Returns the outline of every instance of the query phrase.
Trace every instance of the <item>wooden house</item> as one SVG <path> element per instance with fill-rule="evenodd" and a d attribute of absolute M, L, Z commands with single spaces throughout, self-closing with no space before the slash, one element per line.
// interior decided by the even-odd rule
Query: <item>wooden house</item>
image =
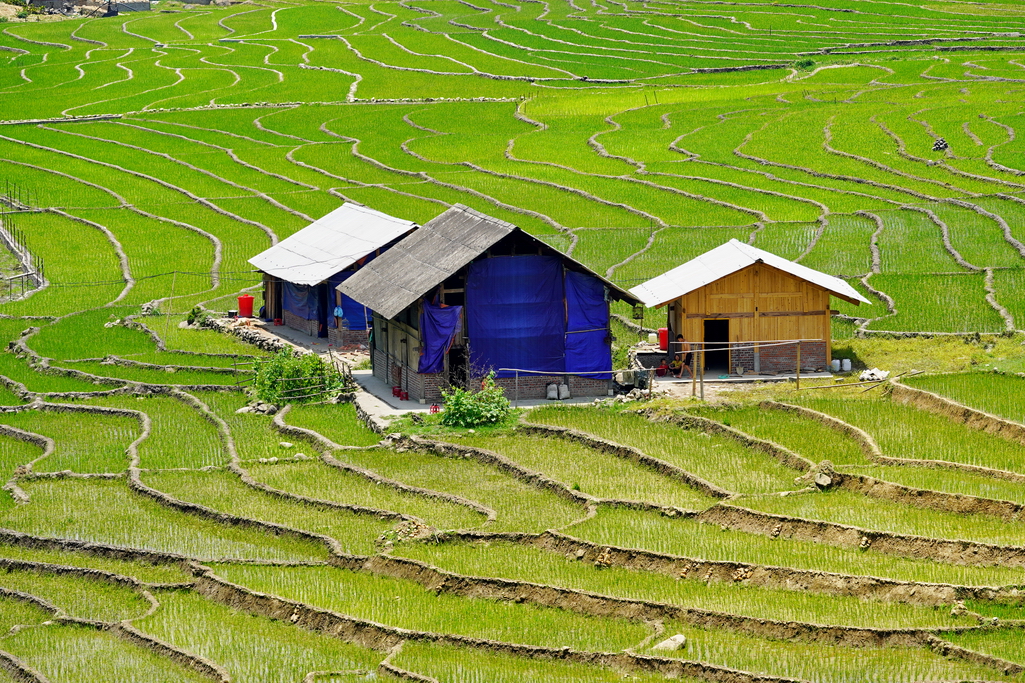
<path fill-rule="evenodd" d="M 704 345 L 707 350 L 705 367 L 732 372 L 738 367 L 757 372 L 792 372 L 796 369 L 799 340 L 802 368 L 825 369 L 831 360 L 831 296 L 856 304 L 869 302 L 844 280 L 819 272 L 734 239 L 630 290 L 650 308 L 666 306 L 670 340 L 680 334 L 697 349 Z"/>
<path fill-rule="evenodd" d="M 610 387 L 612 363 L 609 300 L 636 302 L 636 298 L 569 257 L 513 225 L 458 204 L 403 239 L 338 286 L 339 291 L 373 309 L 372 369 L 376 377 L 422 402 L 438 401 L 445 386 L 473 386 L 491 370 L 511 398 L 543 398 L 548 383 L 567 383 L 573 395 L 606 395 Z"/>
<path fill-rule="evenodd" d="M 327 338 L 330 343 L 341 347 L 367 343 L 372 312 L 336 290 L 337 285 L 388 249 L 391 245 L 416 228 L 416 224 L 355 204 L 347 203 L 249 260 L 263 275 L 264 319 L 279 320 L 285 325 L 315 337 Z"/>

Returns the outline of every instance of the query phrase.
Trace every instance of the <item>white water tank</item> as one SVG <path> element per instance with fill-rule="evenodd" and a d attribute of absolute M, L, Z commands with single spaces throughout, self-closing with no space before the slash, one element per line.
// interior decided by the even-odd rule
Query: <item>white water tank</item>
<path fill-rule="evenodd" d="M 841 368 L 841 359 L 833 359 L 831 362 L 831 372 L 839 372 Z"/>
<path fill-rule="evenodd" d="M 657 345 L 659 341 L 657 333 L 648 333 L 648 343 L 653 345 Z"/>
<path fill-rule="evenodd" d="M 850 372 L 852 368 L 851 359 L 842 359 L 841 366 L 843 372 Z"/>

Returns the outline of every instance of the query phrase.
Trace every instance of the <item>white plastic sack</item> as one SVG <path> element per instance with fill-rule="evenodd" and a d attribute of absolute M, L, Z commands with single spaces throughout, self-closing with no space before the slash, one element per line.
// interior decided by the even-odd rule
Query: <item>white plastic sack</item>
<path fill-rule="evenodd" d="M 546 391 L 546 398 L 549 400 L 557 400 L 559 397 L 559 392 L 558 387 L 555 383 L 547 384 Z"/>
<path fill-rule="evenodd" d="M 569 399 L 571 397 L 569 388 L 567 384 L 560 384 L 558 387 L 558 399 L 561 400 Z"/>

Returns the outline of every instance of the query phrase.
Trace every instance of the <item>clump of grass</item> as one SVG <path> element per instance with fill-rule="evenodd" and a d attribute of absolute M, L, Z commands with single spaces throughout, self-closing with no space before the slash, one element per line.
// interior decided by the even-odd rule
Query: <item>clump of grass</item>
<path fill-rule="evenodd" d="M 323 634 L 294 627 L 288 623 L 239 611 L 226 606 L 208 601 L 190 591 L 160 594 L 161 608 L 153 615 L 134 623 L 136 627 L 178 647 L 210 659 L 226 669 L 234 680 L 273 683 L 293 683 L 313 671 L 374 670 L 383 657 L 382 653 L 366 649 Z"/>
<path fill-rule="evenodd" d="M 671 479 L 625 459 L 563 439 L 529 437 L 521 433 L 493 437 L 473 435 L 457 440 L 461 444 L 495 451 L 532 470 L 539 471 L 556 480 L 596 497 L 650 502 L 690 509 L 703 509 L 715 503 L 714 499 L 677 480 Z"/>
<path fill-rule="evenodd" d="M 227 464 L 229 457 L 215 427 L 193 407 L 176 398 L 165 396 L 107 396 L 76 401 L 88 405 L 97 405 L 145 412 L 151 418 L 151 434 L 138 447 L 141 466 L 147 468 L 199 468 L 207 466 Z"/>
<path fill-rule="evenodd" d="M 1017 422 L 1025 422 L 1025 379 L 1016 375 L 1007 375 L 994 372 L 990 373 L 968 373 L 946 374 L 910 378 L 905 382 L 910 386 L 937 393 L 974 408 Z"/>
<path fill-rule="evenodd" d="M 55 451 L 49 456 L 35 464 L 34 470 L 41 472 L 52 472 L 68 470 L 80 473 L 107 473 L 124 471 L 129 464 L 124 449 L 138 437 L 139 425 L 135 419 L 128 417 L 81 413 L 68 413 L 45 411 L 27 411 L 7 416 L 4 423 L 18 428 L 50 437 L 55 440 Z"/>
<path fill-rule="evenodd" d="M 794 396 L 789 400 L 839 418 L 864 430 L 873 436 L 885 455 L 907 459 L 941 460 L 1020 472 L 1025 472 L 1025 453 L 1020 446 L 999 437 L 965 427 L 946 418 L 911 406 L 896 404 L 885 398 L 830 397 Z"/>
<path fill-rule="evenodd" d="M 432 490 L 450 493 L 478 502 L 496 511 L 498 515 L 496 523 L 488 527 L 489 531 L 509 530 L 538 532 L 551 528 L 560 528 L 586 515 L 583 505 L 569 501 L 550 491 L 539 489 L 517 479 L 511 475 L 471 459 L 451 458 L 430 453 L 412 452 L 399 453 L 381 449 L 363 451 L 342 451 L 335 453 L 335 457 L 404 483 Z"/>
<path fill-rule="evenodd" d="M 39 480 L 21 483 L 33 502 L 8 510 L 0 515 L 2 526 L 34 535 L 74 539 L 189 555 L 198 558 L 231 558 L 282 560 L 322 560 L 327 555 L 319 544 L 213 522 L 167 508 L 130 491 L 122 480 Z"/>
<path fill-rule="evenodd" d="M 95 569 L 135 578 L 140 581 L 151 583 L 175 583 L 189 581 L 191 577 L 179 564 L 154 564 L 141 560 L 134 561 L 122 560 L 80 553 L 16 545 L 0 544 L 0 556 L 13 559 Z"/>
<path fill-rule="evenodd" d="M 3 587 L 19 591 L 45 599 L 72 616 L 87 619 L 114 622 L 141 616 L 149 607 L 149 603 L 133 590 L 127 587 L 92 578 L 27 571 L 9 571 L 3 575 Z"/>
<path fill-rule="evenodd" d="M 485 516 L 471 508 L 448 501 L 405 492 L 388 486 L 378 485 L 357 474 L 318 462 L 293 462 L 271 464 L 247 463 L 246 468 L 255 479 L 272 487 L 305 496 L 342 503 L 398 512 L 415 516 L 440 529 L 464 529 L 477 527 L 485 522 Z"/>
<path fill-rule="evenodd" d="M 216 565 L 215 572 L 231 581 L 261 592 L 266 592 L 345 614 L 403 628 L 458 634 L 515 643 L 605 651 L 617 651 L 638 643 L 649 633 L 648 628 L 640 623 L 619 619 L 590 617 L 566 611 L 527 604 L 461 597 L 432 591 L 410 581 L 354 572 L 327 566 L 276 568 L 236 565 Z"/>
<path fill-rule="evenodd" d="M 936 538 L 950 538 L 1005 545 L 1021 545 L 1025 536 L 1025 529 L 1020 522 L 1009 522 L 983 515 L 969 515 L 919 508 L 904 504 L 865 496 L 848 490 L 838 489 L 820 493 L 785 497 L 775 496 L 745 498 L 735 503 L 756 510 L 777 514 L 819 520 L 877 530 Z"/>
<path fill-rule="evenodd" d="M 379 442 L 381 436 L 368 428 L 357 418 L 354 405 L 347 403 L 340 404 L 311 404 L 292 407 L 285 419 L 288 424 L 312 430 L 341 445 L 370 446 Z"/>
<path fill-rule="evenodd" d="M 570 683 L 580 681 L 592 683 L 617 683 L 624 680 L 624 674 L 617 671 L 571 662 L 522 658 L 510 654 L 458 648 L 430 643 L 407 641 L 393 663 L 398 667 L 428 676 L 444 683 L 519 683 L 523 681 L 555 683 Z M 667 680 L 658 673 L 632 672 L 628 674 L 629 680 L 639 683 L 657 683 Z M 675 680 L 685 683 L 697 683 L 698 679 L 684 676 Z"/>
<path fill-rule="evenodd" d="M 345 552 L 356 554 L 372 554 L 375 540 L 394 523 L 366 515 L 361 515 L 344 511 L 322 509 L 304 503 L 288 501 L 247 486 L 234 474 L 223 471 L 208 472 L 163 471 L 145 473 L 144 480 L 147 484 L 172 496 L 241 517 L 278 524 L 295 529 L 326 535 L 338 540 Z M 314 545 L 313 541 L 301 541 L 306 545 Z"/>
<path fill-rule="evenodd" d="M 806 541 L 771 537 L 734 530 L 722 531 L 718 525 L 709 525 L 682 518 L 671 519 L 654 513 L 612 508 L 600 509 L 596 517 L 566 530 L 572 535 L 596 543 L 646 549 L 655 552 L 709 560 L 734 561 L 856 575 L 867 575 L 906 581 L 948 583 L 958 585 L 1019 585 L 1022 581 L 1022 568 L 993 566 L 981 567 L 954 565 L 925 560 L 917 560 L 879 553 L 870 549 L 866 552 Z"/>
<path fill-rule="evenodd" d="M 622 444 L 635 447 L 647 454 L 664 460 L 730 491 L 742 493 L 758 493 L 793 489 L 797 472 L 784 466 L 769 455 L 748 449 L 730 439 L 665 423 L 655 423 L 638 414 L 580 408 L 546 407 L 531 411 L 529 421 L 572 428 Z"/>
<path fill-rule="evenodd" d="M 425 561 L 452 572 L 475 576 L 490 576 L 570 588 L 619 597 L 675 604 L 689 608 L 717 611 L 759 618 L 864 627 L 930 627 L 958 624 L 949 615 L 949 608 L 925 608 L 896 603 L 871 602 L 854 597 L 835 596 L 804 592 L 766 589 L 750 585 L 701 581 L 701 575 L 692 575 L 686 580 L 659 574 L 613 567 L 602 568 L 554 552 L 502 542 L 487 544 L 450 543 L 437 545 L 421 544 L 398 546 L 393 554 Z"/>
<path fill-rule="evenodd" d="M 43 674 L 50 680 L 66 681 L 70 683 L 88 683 L 100 680 L 121 680 L 142 683 L 162 683 L 171 679 L 185 683 L 202 683 L 208 679 L 152 651 L 130 643 L 104 631 L 78 624 L 52 624 L 45 627 L 25 629 L 4 640 L 4 649 L 18 657 Z"/>
<path fill-rule="evenodd" d="M 686 412 L 721 422 L 753 436 L 776 443 L 796 452 L 814 462 L 829 460 L 835 464 L 864 464 L 868 462 L 858 444 L 849 437 L 821 423 L 794 413 L 775 410 L 763 409 L 756 405 L 746 405 L 735 407 L 701 407 L 689 408 Z"/>
<path fill-rule="evenodd" d="M 884 680 L 888 683 L 913 683 L 926 680 L 1018 680 L 1013 676 L 1002 675 L 989 666 L 952 659 L 922 648 L 877 647 L 853 648 L 798 642 L 783 642 L 727 631 L 700 629 L 674 623 L 666 623 L 667 634 L 680 633 L 687 637 L 687 649 L 667 653 L 671 656 L 700 661 L 762 674 L 827 683 L 843 683 L 854 680 Z M 664 654 L 649 650 L 648 654 Z"/>

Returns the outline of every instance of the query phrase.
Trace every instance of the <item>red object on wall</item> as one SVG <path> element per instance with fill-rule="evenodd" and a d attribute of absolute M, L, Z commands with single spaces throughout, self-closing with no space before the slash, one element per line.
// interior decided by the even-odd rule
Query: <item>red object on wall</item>
<path fill-rule="evenodd" d="M 664 351 L 668 350 L 668 328 L 658 328 L 659 349 Z"/>
<path fill-rule="evenodd" d="M 254 296 L 246 294 L 238 297 L 238 317 L 252 317 L 253 315 Z"/>

